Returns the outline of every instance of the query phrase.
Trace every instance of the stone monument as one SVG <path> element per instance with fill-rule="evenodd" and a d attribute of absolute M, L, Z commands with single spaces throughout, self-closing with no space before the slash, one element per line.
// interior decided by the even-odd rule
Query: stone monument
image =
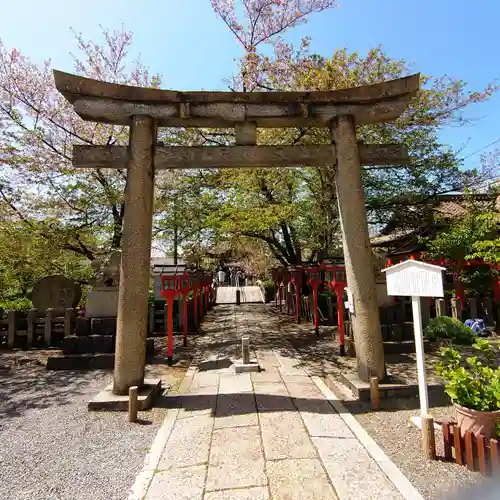
<path fill-rule="evenodd" d="M 82 293 L 80 285 L 74 281 L 62 275 L 51 275 L 38 280 L 33 287 L 32 294 L 32 299 L 33 307 L 41 311 L 45 311 L 50 308 L 52 308 L 58 311 L 62 311 L 68 308 L 76 308 L 81 298 Z"/>
<path fill-rule="evenodd" d="M 95 259 L 90 263 L 94 271 L 94 277 L 90 283 L 93 287 L 87 294 L 86 310 L 85 314 L 87 318 L 109 318 L 117 316 L 118 300 L 118 294 L 121 254 L 119 250 L 110 255 L 107 259 Z"/>

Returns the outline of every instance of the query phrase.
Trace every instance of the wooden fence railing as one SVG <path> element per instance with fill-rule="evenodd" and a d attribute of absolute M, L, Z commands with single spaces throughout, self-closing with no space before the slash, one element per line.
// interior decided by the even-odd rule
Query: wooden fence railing
<path fill-rule="evenodd" d="M 4 317 L 0 316 L 0 337 L 6 337 L 8 347 L 12 348 L 17 344 L 16 340 L 20 341 L 25 347 L 30 348 L 37 342 L 42 341 L 44 345 L 50 346 L 61 341 L 64 336 L 68 336 L 73 333 L 77 314 L 77 310 L 70 308 L 63 310 L 58 310 L 49 308 L 45 311 L 41 311 L 37 309 L 31 309 L 26 312 L 11 310 L 5 312 Z"/>
<path fill-rule="evenodd" d="M 475 435 L 469 431 L 465 431 L 464 436 L 461 435 L 460 429 L 456 424 L 444 422 L 442 426 L 444 454 L 444 459 L 453 461 L 460 465 L 465 466 L 472 471 L 479 471 L 484 475 L 496 475 L 500 474 L 500 456 L 499 443 L 497 439 L 487 439 L 481 435 Z"/>
<path fill-rule="evenodd" d="M 70 308 L 66 309 L 48 309 L 44 311 L 33 309 L 26 311 L 9 310 L 4 312 L 0 310 L 0 346 L 11 348 L 18 347 L 25 348 L 59 346 L 65 337 L 76 334 L 76 322 L 81 320 L 85 322 L 83 315 L 83 310 Z M 165 332 L 164 307 L 159 309 L 150 304 L 148 318 L 148 331 L 150 336 L 161 335 Z M 195 331 L 193 300 L 188 301 L 188 332 Z M 177 305 L 174 317 L 174 331 L 182 331 L 183 312 Z M 86 329 L 87 333 L 78 333 L 78 335 L 93 334 L 89 324 Z"/>

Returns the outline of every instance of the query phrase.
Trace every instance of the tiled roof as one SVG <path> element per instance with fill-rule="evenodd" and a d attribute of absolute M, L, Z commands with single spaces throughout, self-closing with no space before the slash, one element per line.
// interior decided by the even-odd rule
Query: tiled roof
<path fill-rule="evenodd" d="M 455 219 L 465 214 L 467 209 L 465 196 L 461 194 L 453 194 L 449 195 L 441 195 L 439 204 L 433 208 L 434 214 L 438 214 L 447 219 Z M 382 230 L 380 235 L 370 238 L 370 241 L 373 246 L 380 246 L 401 240 L 424 231 L 425 227 L 419 228 L 398 228 L 396 220 L 389 223 L 384 230 Z M 493 201 L 495 195 L 487 194 L 472 195 L 476 203 L 485 208 Z M 495 207 L 500 210 L 500 196 L 495 199 Z M 396 226 L 393 231 L 389 228 Z"/>

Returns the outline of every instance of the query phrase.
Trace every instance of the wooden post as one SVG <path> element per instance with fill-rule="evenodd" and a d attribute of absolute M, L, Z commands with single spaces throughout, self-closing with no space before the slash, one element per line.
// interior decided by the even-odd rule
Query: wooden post
<path fill-rule="evenodd" d="M 346 272 L 349 289 L 352 293 L 354 303 L 353 324 L 354 338 L 356 347 L 357 369 L 359 378 L 367 382 L 373 374 L 383 381 L 385 374 L 385 365 L 373 260 L 368 231 L 364 191 L 361 172 L 358 144 L 353 116 L 340 116 L 332 121 L 332 136 L 336 150 L 336 168 L 335 179 L 339 209 Z"/>
<path fill-rule="evenodd" d="M 54 316 L 54 309 L 49 307 L 46 311 L 45 319 L 44 332 L 45 345 L 50 346 L 51 344 L 52 331 Z"/>
<path fill-rule="evenodd" d="M 123 236 L 118 305 L 115 362 L 113 385 L 113 394 L 126 395 L 131 386 L 142 386 L 145 372 L 148 304 L 150 273 L 150 261 L 152 234 L 153 199 L 154 191 L 154 162 L 156 139 L 156 121 L 150 116 L 137 115 L 130 118 L 130 130 L 128 155 L 127 186 L 125 192 L 125 206 L 123 224 Z"/>
<path fill-rule="evenodd" d="M 242 337 L 242 363 L 245 364 L 249 364 L 250 362 L 250 351 L 249 344 L 250 340 L 249 337 L 245 336 L 246 337 Z"/>
<path fill-rule="evenodd" d="M 36 322 L 38 310 L 33 308 L 28 311 L 27 318 L 27 347 L 30 348 L 32 347 L 36 331 Z"/>
<path fill-rule="evenodd" d="M 133 386 L 129 388 L 129 399 L 128 418 L 129 422 L 137 422 L 138 404 L 138 386 Z"/>
<path fill-rule="evenodd" d="M 73 308 L 67 308 L 66 310 L 65 308 L 64 323 L 64 336 L 66 337 L 71 335 L 73 330 L 74 320 L 75 316 L 75 312 Z"/>
<path fill-rule="evenodd" d="M 442 423 L 443 445 L 444 453 L 444 457 L 446 460 L 450 460 L 453 458 L 452 455 L 452 439 L 450 431 L 450 425 L 447 421 Z"/>
<path fill-rule="evenodd" d="M 372 410 L 376 411 L 380 410 L 380 398 L 379 385 L 379 381 L 377 377 L 371 377 L 370 380 L 370 396 L 371 400 Z"/>
<path fill-rule="evenodd" d="M 434 421 L 432 417 L 427 415 L 421 417 L 422 431 L 422 449 L 426 458 L 430 460 L 436 460 L 435 430 L 434 432 Z"/>
<path fill-rule="evenodd" d="M 463 455 L 462 442 L 461 434 L 460 429 L 457 425 L 453 425 L 453 435 L 455 454 L 455 462 L 459 465 L 464 465 Z"/>
<path fill-rule="evenodd" d="M 17 327 L 17 319 L 18 315 L 17 311 L 13 310 L 8 310 L 7 312 L 8 328 L 8 346 L 9 348 L 13 348 L 15 343 L 15 338 Z"/>

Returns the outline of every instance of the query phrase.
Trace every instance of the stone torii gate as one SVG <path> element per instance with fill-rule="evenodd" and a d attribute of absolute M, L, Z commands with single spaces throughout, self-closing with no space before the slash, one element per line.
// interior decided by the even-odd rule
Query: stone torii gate
<path fill-rule="evenodd" d="M 73 167 L 128 169 L 124 219 L 113 393 L 126 394 L 131 386 L 142 386 L 144 380 L 147 313 L 155 169 L 321 166 L 334 169 L 342 231 L 345 263 L 348 285 L 354 299 L 353 325 L 359 377 L 366 381 L 371 375 L 384 379 L 385 369 L 375 280 L 368 234 L 364 194 L 360 166 L 400 165 L 408 162 L 407 153 L 401 145 L 370 145 L 357 142 L 355 126 L 395 120 L 400 116 L 419 88 L 419 74 L 387 82 L 354 88 L 322 92 L 184 92 L 134 87 L 103 82 L 61 72 L 54 71 L 56 87 L 73 106 L 76 113 L 84 120 L 130 126 L 129 147 L 74 145 Z M 235 128 L 237 145 L 226 147 L 157 147 L 157 127 L 190 127 Z M 332 145 L 256 146 L 256 131 L 258 127 L 274 128 L 297 127 L 329 128 L 332 136 Z"/>

